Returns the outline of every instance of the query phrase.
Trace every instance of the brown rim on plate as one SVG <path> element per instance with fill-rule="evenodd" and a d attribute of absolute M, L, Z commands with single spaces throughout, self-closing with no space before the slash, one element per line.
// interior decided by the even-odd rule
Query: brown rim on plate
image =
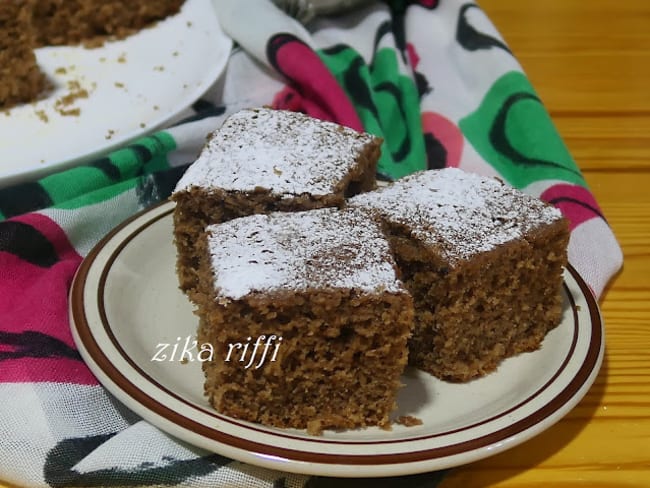
<path fill-rule="evenodd" d="M 175 393 L 149 376 L 124 350 L 114 335 L 104 307 L 104 292 L 107 276 L 123 249 L 136 237 L 157 221 L 171 216 L 173 204 L 164 202 L 149 209 L 139 212 L 114 229 L 94 247 L 79 267 L 70 292 L 71 326 L 75 328 L 82 346 L 100 371 L 108 377 L 120 391 L 143 407 L 143 412 L 136 412 L 147 418 L 152 413 L 183 429 L 224 445 L 250 452 L 294 461 L 338 465 L 377 465 L 422 462 L 467 453 L 505 441 L 554 415 L 576 395 L 594 373 L 599 361 L 602 345 L 602 325 L 597 304 L 590 289 L 571 265 L 566 268 L 578 285 L 589 307 L 591 337 L 584 361 L 569 383 L 549 401 L 540 408 L 515 422 L 492 432 L 466 441 L 419 450 L 384 454 L 337 454 L 297 450 L 235 436 L 203 424 L 170 408 L 140 389 L 113 364 L 96 341 L 86 316 L 84 298 L 87 277 L 100 252 L 126 227 L 151 212 L 160 212 L 130 231 L 110 254 L 102 268 L 96 298 L 102 325 L 113 346 L 123 359 L 149 383 L 189 408 L 211 416 L 218 420 L 252 431 L 289 439 L 302 440 L 306 438 L 282 432 L 270 432 L 198 406 Z M 576 347 L 579 327 L 579 315 L 574 297 L 565 282 L 564 288 L 573 317 L 572 343 L 560 367 L 547 382 L 533 393 L 510 408 L 492 417 L 455 429 L 428 435 L 391 440 L 358 441 L 321 439 L 309 436 L 309 443 L 352 445 L 396 444 L 429 439 L 468 430 L 509 414 L 532 400 L 546 390 L 563 371 Z M 171 208 L 162 209 L 166 204 Z"/>

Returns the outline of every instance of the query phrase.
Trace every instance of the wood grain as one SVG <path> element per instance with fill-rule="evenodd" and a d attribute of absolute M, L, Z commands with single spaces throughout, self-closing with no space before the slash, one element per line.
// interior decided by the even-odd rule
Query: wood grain
<path fill-rule="evenodd" d="M 625 257 L 624 269 L 610 284 L 600 304 L 606 329 L 606 359 L 596 382 L 581 403 L 562 420 L 541 435 L 500 455 L 450 471 L 441 488 L 502 487 L 650 487 L 650 89 L 650 3 L 645 0 L 608 1 L 560 0 L 533 2 L 514 0 L 482 0 L 480 4 L 505 38 L 527 73 L 586 178 L 621 246 Z"/>

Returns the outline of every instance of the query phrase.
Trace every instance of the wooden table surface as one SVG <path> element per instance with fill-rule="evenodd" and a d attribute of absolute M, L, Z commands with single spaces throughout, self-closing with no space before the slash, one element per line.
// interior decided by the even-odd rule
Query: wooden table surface
<path fill-rule="evenodd" d="M 496 456 L 450 471 L 441 488 L 502 487 L 650 487 L 650 0 L 481 0 L 480 4 L 500 31 L 520 61 L 585 175 L 621 245 L 625 256 L 624 270 L 611 282 L 600 303 L 606 329 L 606 359 L 597 380 L 582 402 L 561 421 L 534 439 Z"/>
<path fill-rule="evenodd" d="M 604 364 L 594 385 L 580 404 L 561 421 L 534 439 L 494 457 L 451 471 L 440 488 L 503 487 L 650 487 L 650 0 L 546 0 L 478 0 L 511 47 L 546 106 L 588 182 L 623 249 L 624 269 L 610 284 L 600 302 L 606 333 L 606 354 Z"/>

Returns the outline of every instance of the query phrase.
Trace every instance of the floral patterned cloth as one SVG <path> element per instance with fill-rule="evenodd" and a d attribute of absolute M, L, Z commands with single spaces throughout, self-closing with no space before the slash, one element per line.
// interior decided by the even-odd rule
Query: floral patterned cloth
<path fill-rule="evenodd" d="M 516 59 L 483 11 L 475 3 L 462 0 L 399 0 L 377 3 L 338 17 L 317 18 L 305 27 L 262 0 L 254 3 L 221 0 L 214 3 L 224 27 L 237 42 L 221 80 L 184 114 L 186 118 L 172 127 L 143 138 L 86 165 L 0 190 L 0 397 L 0 480 L 21 486 L 266 486 L 271 487 L 332 486 L 334 480 L 272 471 L 243 464 L 181 443 L 137 417 L 107 393 L 84 365 L 74 345 L 68 323 L 67 295 L 74 273 L 85 255 L 109 230 L 138 211 L 167 198 L 184 169 L 197 156 L 207 133 L 217 128 L 228 114 L 245 107 L 266 105 L 303 112 L 384 137 L 379 172 L 383 179 L 395 179 L 414 171 L 451 166 L 499 178 L 560 208 L 571 222 L 570 260 L 598 296 L 622 263 L 621 251 L 597 204 L 541 102 Z M 425 473 L 405 479 L 376 481 L 377 485 L 435 486 L 444 473 Z"/>

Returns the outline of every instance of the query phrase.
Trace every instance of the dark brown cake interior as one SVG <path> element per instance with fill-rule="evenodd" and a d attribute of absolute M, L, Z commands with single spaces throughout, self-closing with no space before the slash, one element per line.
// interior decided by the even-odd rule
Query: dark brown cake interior
<path fill-rule="evenodd" d="M 408 229 L 395 225 L 389 226 L 390 241 L 406 287 L 413 296 L 415 309 L 415 327 L 413 336 L 409 343 L 409 363 L 445 380 L 464 381 L 492 372 L 504 358 L 523 352 L 537 349 L 548 331 L 558 324 L 562 313 L 561 295 L 558 289 L 561 278 L 568 235 L 565 222 L 559 221 L 544 230 L 477 256 L 473 259 L 451 264 L 438 254 L 410 237 Z"/>
<path fill-rule="evenodd" d="M 408 295 L 382 294 L 375 296 L 359 296 L 343 291 L 312 290 L 304 293 L 273 295 L 234 302 L 225 309 L 215 305 L 214 297 L 207 297 L 198 336 L 199 343 L 208 342 L 215 345 L 215 361 L 203 363 L 206 379 L 205 390 L 211 404 L 219 411 L 238 418 L 273 426 L 306 429 L 311 433 L 317 433 L 326 428 L 353 428 L 371 425 L 388 426 L 390 413 L 395 409 L 395 392 L 400 386 L 400 376 L 407 361 L 406 341 L 412 325 L 412 309 Z M 224 362 L 230 344 L 273 334 L 283 337 L 276 362 L 266 361 L 260 369 Z"/>

